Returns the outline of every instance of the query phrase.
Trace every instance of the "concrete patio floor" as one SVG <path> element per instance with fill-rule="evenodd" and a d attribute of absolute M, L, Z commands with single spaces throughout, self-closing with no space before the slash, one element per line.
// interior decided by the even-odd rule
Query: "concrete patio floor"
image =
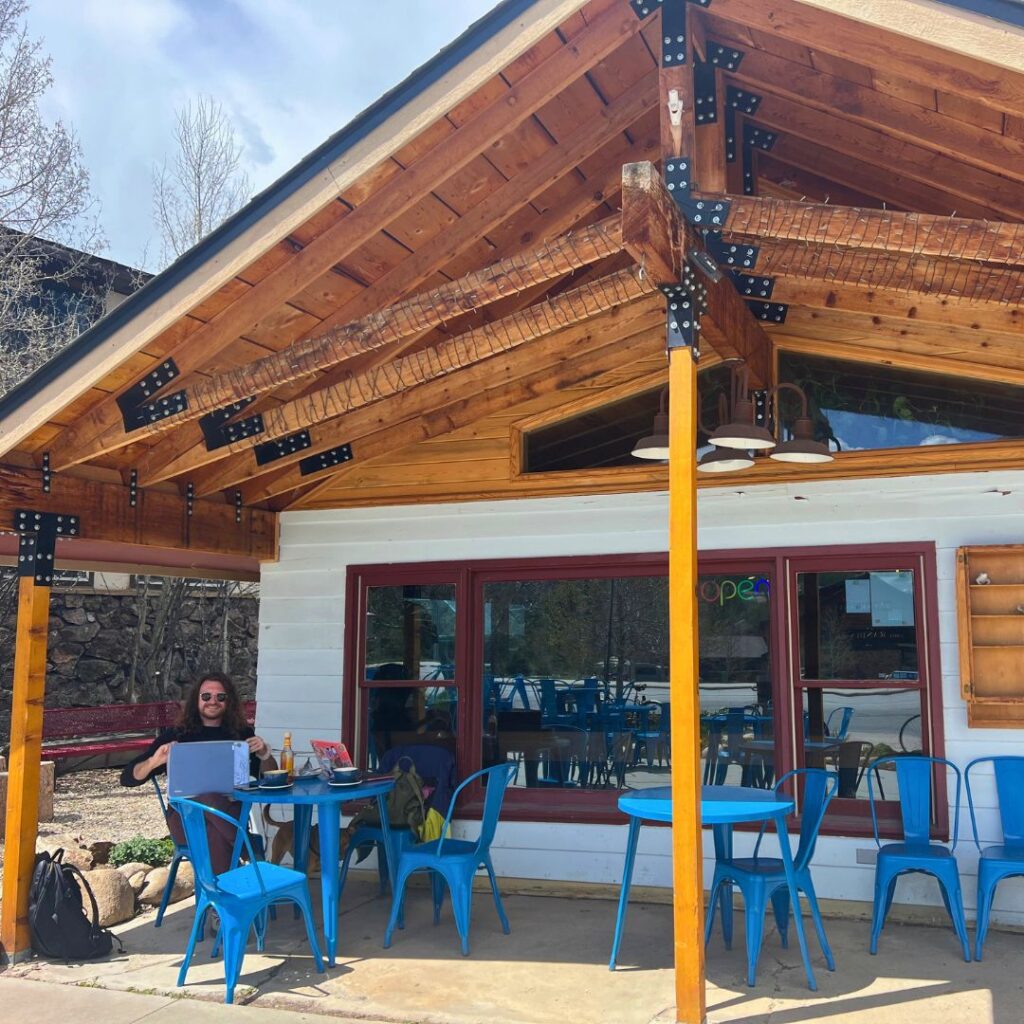
<path fill-rule="evenodd" d="M 474 903 L 470 958 L 462 958 L 449 908 L 435 929 L 426 889 L 409 893 L 406 927 L 387 952 L 380 947 L 389 903 L 377 897 L 371 880 L 351 878 L 343 900 L 338 966 L 316 975 L 300 926 L 286 910 L 270 925 L 266 954 L 248 953 L 236 997 L 255 1024 L 298 1020 L 294 1013 L 391 1024 L 556 1024 L 608 1021 L 625 1024 L 674 1021 L 671 907 L 657 903 L 632 902 L 618 971 L 606 969 L 616 905 L 611 899 L 527 895 L 510 884 L 506 904 L 513 934 L 502 935 L 488 895 L 478 892 Z M 868 925 L 862 920 L 828 919 L 826 923 L 838 970 L 829 974 L 820 955 L 813 958 L 820 991 L 808 991 L 795 942 L 785 951 L 773 927 L 767 928 L 756 988 L 746 987 L 741 915 L 732 952 L 724 951 L 719 935 L 712 940 L 707 962 L 709 1021 L 719 1024 L 770 1024 L 940 1021 L 944 1024 L 1017 1024 L 1024 1020 L 1024 972 L 1019 968 L 1024 935 L 991 932 L 984 964 L 962 962 L 951 928 L 892 923 L 884 931 L 877 958 L 867 955 Z M 208 960 L 209 943 L 194 962 L 185 989 L 174 986 L 192 916 L 191 900 L 170 912 L 159 930 L 149 914 L 117 929 L 127 951 L 107 961 L 77 966 L 32 961 L 0 973 L 0 1000 L 5 1019 L 47 1024 L 86 1019 L 126 1024 L 151 1015 L 161 1024 L 213 1012 L 196 1002 L 223 1003 L 223 975 L 220 962 Z"/>

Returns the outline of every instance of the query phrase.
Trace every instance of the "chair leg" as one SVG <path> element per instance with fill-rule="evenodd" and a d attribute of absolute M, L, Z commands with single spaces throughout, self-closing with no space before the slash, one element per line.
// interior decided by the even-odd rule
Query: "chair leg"
<path fill-rule="evenodd" d="M 184 985 L 187 973 L 194 951 L 198 939 L 205 926 L 205 914 L 208 905 L 201 892 L 197 898 L 197 904 L 193 924 L 181 967 L 178 974 L 177 985 L 180 987 Z"/>
<path fill-rule="evenodd" d="M 896 876 L 890 876 L 888 871 L 883 871 L 876 867 L 876 875 L 872 927 L 869 950 L 872 955 L 877 954 L 878 939 L 884 926 L 885 919 L 893 898 L 896 884 Z"/>
<path fill-rule="evenodd" d="M 709 944 L 713 931 L 716 903 L 722 882 L 716 872 L 709 895 L 708 906 L 705 924 L 705 947 Z"/>
<path fill-rule="evenodd" d="M 968 940 L 962 894 L 958 872 L 954 861 L 952 870 L 947 877 L 939 877 L 939 883 L 945 897 L 955 931 L 960 941 L 965 962 L 970 963 L 972 959 Z"/>
<path fill-rule="evenodd" d="M 727 951 L 732 950 L 733 932 L 733 903 L 734 887 L 732 881 L 726 879 L 720 889 L 719 898 L 724 946 Z"/>
<path fill-rule="evenodd" d="M 392 906 L 385 934 L 383 948 L 390 948 L 393 932 L 397 924 L 402 908 L 407 880 L 410 873 L 408 869 L 404 870 L 400 859 L 395 885 L 395 889 L 392 895 Z"/>
<path fill-rule="evenodd" d="M 985 861 L 981 860 L 979 866 L 975 952 L 975 961 L 981 961 L 983 956 L 983 948 L 989 925 L 989 919 L 995 891 L 998 881 L 998 877 L 990 877 L 990 873 L 985 870 Z"/>
<path fill-rule="evenodd" d="M 383 842 L 373 843 L 376 849 L 379 884 L 379 894 L 382 898 L 386 893 L 389 882 L 387 857 L 385 847 Z"/>
<path fill-rule="evenodd" d="M 788 928 L 790 905 L 790 896 L 788 888 L 780 887 L 771 894 L 771 901 L 774 915 L 781 942 L 782 948 L 788 948 Z"/>
<path fill-rule="evenodd" d="M 446 885 L 444 877 L 437 871 L 430 871 L 433 907 L 433 922 L 436 927 L 440 922 L 441 911 L 443 906 Z"/>
<path fill-rule="evenodd" d="M 766 909 L 762 901 L 751 900 L 748 905 L 746 892 L 744 892 L 745 910 L 745 922 L 746 942 L 748 966 L 747 981 L 748 986 L 753 987 L 756 982 L 756 970 L 763 937 L 764 922 Z"/>
<path fill-rule="evenodd" d="M 825 931 L 815 891 L 809 873 L 801 882 L 801 887 L 806 894 L 819 942 L 829 970 L 835 971 L 835 962 Z"/>
<path fill-rule="evenodd" d="M 245 945 L 251 922 L 241 922 L 222 919 L 222 926 L 221 930 L 223 937 L 226 996 L 224 1001 L 228 1004 L 232 1004 L 234 1000 L 234 990 L 239 977 L 244 956 Z"/>
<path fill-rule="evenodd" d="M 173 858 L 169 868 L 167 881 L 164 890 L 154 925 L 156 927 L 160 927 L 173 890 L 179 865 L 183 858 L 181 854 L 176 853 Z"/>
<path fill-rule="evenodd" d="M 472 874 L 460 872 L 457 877 L 446 876 L 450 889 L 456 926 L 461 941 L 461 951 L 463 956 L 469 956 L 469 934 L 472 896 Z"/>
<path fill-rule="evenodd" d="M 504 934 L 510 934 L 510 926 L 503 905 L 497 884 L 495 875 L 489 854 L 487 854 L 483 863 L 487 871 L 490 881 L 493 897 L 498 915 L 502 928 Z"/>
<path fill-rule="evenodd" d="M 301 909 L 308 939 L 318 973 L 324 973 L 325 970 L 321 952 L 315 930 L 308 891 L 300 891 L 296 903 Z"/>

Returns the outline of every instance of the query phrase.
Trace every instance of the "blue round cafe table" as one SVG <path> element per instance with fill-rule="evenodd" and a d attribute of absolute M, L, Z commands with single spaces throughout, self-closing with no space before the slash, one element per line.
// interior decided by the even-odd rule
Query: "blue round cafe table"
<path fill-rule="evenodd" d="M 774 791 L 749 787 L 704 785 L 702 789 L 701 810 L 702 823 L 713 825 L 716 859 L 723 860 L 732 858 L 732 826 L 739 822 L 774 822 L 779 837 L 781 856 L 790 891 L 790 902 L 803 961 L 810 989 L 816 991 L 816 982 L 810 962 L 790 848 L 786 818 L 794 809 L 793 801 L 778 796 Z M 630 818 L 625 862 L 612 950 L 609 966 L 614 971 L 621 940 L 640 827 L 643 821 L 672 822 L 673 812 L 670 785 L 626 792 L 618 800 L 619 809 Z M 723 886 L 721 898 L 723 933 L 731 939 L 732 886 Z"/>
<path fill-rule="evenodd" d="M 317 808 L 319 828 L 319 852 L 321 863 L 321 889 L 325 951 L 330 967 L 335 965 L 337 942 L 340 860 L 340 816 L 342 803 L 376 797 L 387 856 L 389 878 L 394 893 L 396 857 L 388 821 L 387 794 L 395 787 L 392 779 L 367 781 L 345 786 L 332 785 L 318 777 L 296 778 L 290 788 L 253 786 L 236 790 L 233 796 L 249 808 L 254 803 L 292 806 L 294 814 L 294 845 L 293 858 L 296 869 L 305 873 L 307 867 L 313 808 Z M 236 847 L 234 862 L 239 852 Z"/>

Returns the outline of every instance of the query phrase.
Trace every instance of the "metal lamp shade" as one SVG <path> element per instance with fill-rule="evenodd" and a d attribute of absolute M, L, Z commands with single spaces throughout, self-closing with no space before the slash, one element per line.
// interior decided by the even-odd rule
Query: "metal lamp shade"
<path fill-rule="evenodd" d="M 697 464 L 697 471 L 704 473 L 725 473 L 737 471 L 749 468 L 754 465 L 754 460 L 748 451 L 740 451 L 728 448 L 723 448 L 707 452 Z"/>

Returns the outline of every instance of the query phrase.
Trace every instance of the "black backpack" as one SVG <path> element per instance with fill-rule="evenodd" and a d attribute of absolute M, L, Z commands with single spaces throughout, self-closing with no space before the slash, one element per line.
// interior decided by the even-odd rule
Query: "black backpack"
<path fill-rule="evenodd" d="M 115 938 L 110 931 L 99 926 L 99 913 L 94 894 L 80 870 L 73 865 L 63 863 L 63 850 L 59 848 L 53 855 L 37 852 L 29 896 L 29 920 L 33 950 L 39 955 L 68 962 L 100 958 L 110 953 Z M 92 913 L 91 919 L 83 910 L 82 892 L 88 895 Z"/>

